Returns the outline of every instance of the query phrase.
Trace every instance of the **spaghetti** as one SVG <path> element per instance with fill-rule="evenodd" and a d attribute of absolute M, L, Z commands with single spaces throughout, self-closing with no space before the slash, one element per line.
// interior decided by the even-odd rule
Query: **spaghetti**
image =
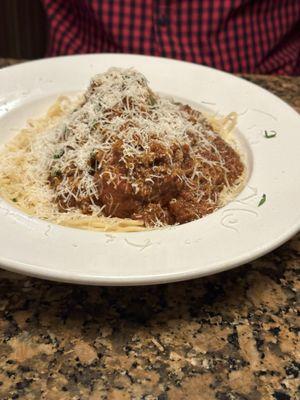
<path fill-rule="evenodd" d="M 105 73 L 95 76 L 85 94 L 75 101 L 61 96 L 42 118 L 29 121 L 28 126 L 9 142 L 1 153 L 0 166 L 0 194 L 28 214 L 56 223 L 77 228 L 110 231 L 135 231 L 192 221 L 214 211 L 234 197 L 242 187 L 245 174 L 245 168 L 238 153 L 229 145 L 230 133 L 236 125 L 236 114 L 232 113 L 223 119 L 206 117 L 199 111 L 152 92 L 144 76 L 132 69 L 125 70 L 112 68 Z"/>

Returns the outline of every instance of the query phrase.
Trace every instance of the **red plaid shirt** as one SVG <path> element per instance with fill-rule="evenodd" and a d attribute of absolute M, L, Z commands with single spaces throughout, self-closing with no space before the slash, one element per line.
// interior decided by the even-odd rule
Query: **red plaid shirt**
<path fill-rule="evenodd" d="M 145 54 L 181 59 L 206 65 L 232 72 L 291 74 L 300 74 L 300 0 L 66 0 L 42 0 L 46 11 L 49 26 L 48 45 L 48 55 L 108 52 L 117 52 Z"/>

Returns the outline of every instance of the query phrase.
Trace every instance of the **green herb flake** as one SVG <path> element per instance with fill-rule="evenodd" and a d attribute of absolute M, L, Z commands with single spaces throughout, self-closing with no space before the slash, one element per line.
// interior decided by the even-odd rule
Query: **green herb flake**
<path fill-rule="evenodd" d="M 269 134 L 267 130 L 264 131 L 264 136 L 269 139 L 272 138 L 276 137 L 277 136 L 277 132 L 276 132 L 273 130 L 269 131 L 271 132 Z"/>
<path fill-rule="evenodd" d="M 54 172 L 53 170 L 51 174 L 52 176 L 53 177 L 60 177 L 62 174 L 63 173 L 59 170 L 54 170 Z"/>
<path fill-rule="evenodd" d="M 97 128 L 99 125 L 99 120 L 95 119 L 94 119 L 91 124 L 91 129 Z"/>
<path fill-rule="evenodd" d="M 258 204 L 258 207 L 262 206 L 266 201 L 266 194 L 263 194 Z"/>
<path fill-rule="evenodd" d="M 64 153 L 64 151 L 62 148 L 59 152 L 54 154 L 53 157 L 54 159 L 58 159 L 62 157 Z"/>
<path fill-rule="evenodd" d="M 148 104 L 152 107 L 154 107 L 157 103 L 157 99 L 155 95 L 152 91 L 150 91 L 148 99 Z"/>
<path fill-rule="evenodd" d="M 17 198 L 13 198 L 12 200 L 13 202 L 17 202 Z"/>

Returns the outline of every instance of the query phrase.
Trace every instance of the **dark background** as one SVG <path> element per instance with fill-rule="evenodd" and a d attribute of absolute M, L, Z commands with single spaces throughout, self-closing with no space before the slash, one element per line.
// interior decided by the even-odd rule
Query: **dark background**
<path fill-rule="evenodd" d="M 0 0 L 0 57 L 17 58 L 29 59 L 42 57 L 45 55 L 46 47 L 46 19 L 43 8 L 39 0 Z"/>

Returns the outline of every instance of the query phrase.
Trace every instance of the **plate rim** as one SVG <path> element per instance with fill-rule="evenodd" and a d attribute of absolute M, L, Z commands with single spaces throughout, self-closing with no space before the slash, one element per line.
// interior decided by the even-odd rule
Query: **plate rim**
<path fill-rule="evenodd" d="M 282 235 L 277 242 L 272 242 L 272 246 L 267 244 L 247 258 L 242 255 L 234 263 L 226 264 L 223 266 L 215 267 L 212 272 L 210 271 L 201 272 L 194 269 L 187 272 L 180 272 L 157 275 L 147 275 L 140 277 L 128 277 L 124 276 L 114 277 L 95 276 L 75 273 L 71 276 L 60 271 L 54 270 L 41 266 L 28 264 L 6 259 L 0 256 L 0 267 L 8 271 L 15 273 L 19 273 L 26 276 L 40 279 L 44 279 L 48 281 L 55 282 L 73 284 L 78 284 L 90 286 L 143 286 L 173 283 L 186 281 L 214 275 L 245 265 L 273 251 L 285 243 L 300 231 L 300 225 L 298 222 L 293 229 Z M 24 266 L 26 269 L 24 273 Z"/>

